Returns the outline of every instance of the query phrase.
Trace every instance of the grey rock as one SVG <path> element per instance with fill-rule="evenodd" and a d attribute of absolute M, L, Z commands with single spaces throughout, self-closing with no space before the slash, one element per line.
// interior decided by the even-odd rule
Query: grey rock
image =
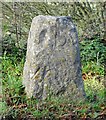
<path fill-rule="evenodd" d="M 23 84 L 28 97 L 32 97 L 32 96 L 39 99 L 44 99 L 48 97 L 50 95 L 62 95 L 64 96 L 71 95 L 72 91 L 71 93 L 70 87 L 72 87 L 72 83 L 76 85 L 76 90 L 80 91 L 83 95 L 85 95 L 83 82 L 81 73 L 80 54 L 79 48 L 78 39 L 76 28 L 71 19 L 71 17 L 63 16 L 55 17 L 57 16 L 44 16 L 40 15 L 40 16 L 35 17 L 32 22 L 29 34 L 27 46 L 26 62 L 25 63 L 23 73 Z"/>

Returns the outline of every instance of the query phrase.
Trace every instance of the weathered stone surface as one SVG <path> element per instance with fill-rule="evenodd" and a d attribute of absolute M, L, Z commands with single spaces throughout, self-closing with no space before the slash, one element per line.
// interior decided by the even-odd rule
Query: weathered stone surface
<path fill-rule="evenodd" d="M 24 66 L 23 77 L 23 84 L 24 84 L 27 95 L 29 97 L 33 96 L 39 99 L 45 99 L 49 94 L 54 95 L 60 95 L 71 94 L 70 87 L 73 81 L 76 85 L 79 91 L 80 90 L 84 95 L 83 80 L 82 82 L 81 71 L 80 58 L 78 42 L 78 38 L 76 29 L 70 17 L 62 16 L 57 17 L 53 16 L 38 16 L 33 19 L 30 30 L 29 35 L 27 46 L 27 50 L 26 61 Z"/>

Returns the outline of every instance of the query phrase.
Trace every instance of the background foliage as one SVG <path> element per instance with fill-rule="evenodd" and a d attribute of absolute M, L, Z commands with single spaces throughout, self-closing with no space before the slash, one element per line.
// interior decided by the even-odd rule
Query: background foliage
<path fill-rule="evenodd" d="M 100 36 L 101 40 L 106 41 L 104 38 L 105 38 L 106 26 L 105 12 L 106 2 L 96 3 L 91 3 L 87 2 L 81 3 L 77 2 L 69 3 L 57 3 L 59 2 L 53 3 L 41 3 L 33 2 L 35 3 L 25 2 L 16 2 L 18 3 L 12 2 L 14 3 L 2 3 L 3 5 L 2 14 L 3 12 L 3 32 L 4 46 L 8 48 L 8 50 L 10 46 L 7 45 L 13 45 L 13 44 L 17 47 L 24 49 L 25 47 L 28 35 L 28 30 L 29 32 L 31 22 L 34 17 L 38 15 L 42 15 L 67 16 L 71 16 L 77 27 L 79 35 L 81 40 L 84 38 L 92 38 L 94 35 L 99 36 Z"/>

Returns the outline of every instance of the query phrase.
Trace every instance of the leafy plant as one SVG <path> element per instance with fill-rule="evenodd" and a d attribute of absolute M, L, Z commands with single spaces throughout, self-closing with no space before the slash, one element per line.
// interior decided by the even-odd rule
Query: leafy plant
<path fill-rule="evenodd" d="M 101 41 L 99 37 L 96 36 L 93 40 L 86 39 L 80 42 L 81 59 L 83 70 L 83 71 L 87 73 L 91 71 L 95 72 L 101 75 L 105 74 L 104 73 L 104 70 L 103 65 L 104 67 L 104 62 L 106 51 L 106 47 L 102 44 L 104 43 L 99 42 Z"/>

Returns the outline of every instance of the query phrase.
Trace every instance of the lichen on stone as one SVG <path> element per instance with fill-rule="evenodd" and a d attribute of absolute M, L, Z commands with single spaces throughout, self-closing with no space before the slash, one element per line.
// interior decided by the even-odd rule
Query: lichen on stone
<path fill-rule="evenodd" d="M 69 96 L 79 93 L 76 91 L 80 91 L 83 94 L 85 94 L 84 90 L 83 83 L 81 76 L 80 56 L 79 51 L 78 38 L 76 28 L 71 19 L 71 17 L 63 16 L 42 16 L 42 15 L 34 18 L 32 22 L 28 39 L 27 48 L 26 61 L 24 66 L 23 75 L 23 83 L 25 87 L 26 92 L 29 97 L 33 96 L 36 98 L 41 99 L 45 99 L 50 95 L 61 95 L 65 96 L 69 94 Z M 74 86 L 75 91 L 74 93 L 73 88 Z"/>

